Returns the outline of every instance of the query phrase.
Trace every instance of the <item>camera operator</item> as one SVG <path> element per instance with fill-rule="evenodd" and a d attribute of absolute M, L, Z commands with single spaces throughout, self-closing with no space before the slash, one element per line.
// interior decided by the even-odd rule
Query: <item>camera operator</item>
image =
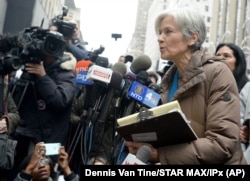
<path fill-rule="evenodd" d="M 0 117 L 0 134 L 4 134 L 6 133 L 12 135 L 14 132 L 17 124 L 18 124 L 20 117 L 18 112 L 17 107 L 10 92 L 10 82 L 9 78 L 11 75 L 11 73 L 15 71 L 12 67 L 10 59 L 6 58 L 9 51 L 11 50 L 12 46 L 17 46 L 16 41 L 17 36 L 13 36 L 9 34 L 4 34 L 6 35 L 0 35 L 0 74 L 2 81 L 1 80 L 2 83 L 0 88 L 3 89 L 3 105 L 0 106 L 3 113 Z"/>
<path fill-rule="evenodd" d="M 60 143 L 65 146 L 69 128 L 71 109 L 75 88 L 75 82 L 74 69 L 76 61 L 74 57 L 64 53 L 65 49 L 63 48 L 65 44 L 63 37 L 60 33 L 54 32 L 45 33 L 45 40 L 42 40 L 41 47 L 37 50 L 33 50 L 33 48 L 39 47 L 39 38 L 35 38 L 42 33 L 31 30 L 31 33 L 28 32 L 26 37 L 36 37 L 32 40 L 29 40 L 27 44 L 25 44 L 21 53 L 20 58 L 24 66 L 23 73 L 20 78 L 15 83 L 12 94 L 16 102 L 21 119 L 17 126 L 14 138 L 18 141 L 16 153 L 15 164 L 16 167 L 12 176 L 15 177 L 17 173 L 18 166 L 21 162 L 29 153 L 33 152 L 35 144 L 42 141 L 46 143 Z M 38 57 L 32 57 L 38 55 Z"/>
<path fill-rule="evenodd" d="M 71 19 L 68 17 L 66 17 L 67 12 L 64 12 L 62 16 L 60 16 L 60 15 L 52 19 L 50 25 L 49 29 L 52 31 L 57 31 L 63 34 L 64 37 L 66 41 L 66 46 L 65 51 L 72 54 L 76 59 L 77 61 L 90 59 L 89 58 L 89 53 L 82 44 L 79 38 L 80 35 L 79 24 L 76 20 Z M 81 90 L 81 86 L 77 85 L 76 88 L 76 96 Z"/>
<path fill-rule="evenodd" d="M 75 20 L 69 18 L 64 17 L 64 20 L 58 22 L 58 20 L 54 18 L 54 19 L 51 20 L 50 29 L 52 31 L 57 31 L 61 32 L 64 36 L 66 40 L 66 51 L 72 53 L 75 57 L 78 60 L 76 61 L 88 59 L 90 57 L 88 56 L 89 52 L 86 49 L 82 44 L 79 37 L 80 36 L 79 23 Z M 63 27 L 62 22 L 67 25 L 68 23 L 68 26 L 64 26 Z"/>
<path fill-rule="evenodd" d="M 7 134 L 11 136 L 14 133 L 16 126 L 18 123 L 20 119 L 19 113 L 18 113 L 16 105 L 10 93 L 9 92 L 8 86 L 8 82 L 5 82 L 4 85 L 4 111 L 0 118 L 0 134 Z M 5 181 L 8 177 L 9 171 L 10 169 L 5 167 L 3 168 L 0 166 L 0 181 Z M 0 165 L 3 165 L 1 162 L 5 163 L 4 159 L 7 159 L 2 157 L 1 159 L 0 157 Z M 6 144 L 4 143 L 6 142 L 2 143 L 1 142 L 0 146 L 3 152 L 4 149 L 2 144 Z M 8 79 L 8 75 L 6 75 L 5 74 L 4 79 Z M 7 145 L 6 148 L 8 151 Z"/>
<path fill-rule="evenodd" d="M 6 55 L 10 50 L 13 47 L 9 46 L 11 45 L 15 46 L 16 38 L 16 37 L 9 35 L 11 34 L 8 34 L 4 35 L 0 35 L 0 65 L 1 87 L 0 85 L 2 100 L 0 107 L 1 107 L 0 124 L 0 134 L 6 134 L 10 136 L 12 136 L 18 123 L 20 119 L 19 113 L 18 112 L 17 107 L 10 93 L 9 88 L 10 85 L 9 80 L 9 74 L 11 74 L 13 70 L 11 65 L 9 63 L 8 59 L 6 59 Z M 4 157 L 1 157 L 0 160 L 0 181 L 6 181 L 9 173 L 9 168 L 6 168 L 6 166 L 3 166 L 6 162 Z M 1 144 L 7 144 L 3 141 L 0 145 L 1 150 L 0 152 L 5 151 L 5 147 Z M 8 150 L 7 145 L 4 146 L 6 146 L 6 150 Z M 9 162 L 11 162 L 10 159 Z"/>

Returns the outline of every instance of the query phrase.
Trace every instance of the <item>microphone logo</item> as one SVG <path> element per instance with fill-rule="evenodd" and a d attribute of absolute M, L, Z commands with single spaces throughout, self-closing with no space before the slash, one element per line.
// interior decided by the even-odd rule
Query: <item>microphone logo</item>
<path fill-rule="evenodd" d="M 146 95 L 146 91 L 147 87 L 135 81 L 132 84 L 128 93 L 128 96 L 140 102 L 142 102 Z"/>
<path fill-rule="evenodd" d="M 133 81 L 133 82 L 128 93 L 128 96 L 141 103 L 151 108 L 154 107 L 156 107 L 158 104 L 160 99 L 160 95 L 155 92 L 151 89 L 150 89 L 146 86 L 141 84 L 136 81 Z"/>
<path fill-rule="evenodd" d="M 145 98 L 143 101 L 143 105 L 144 104 L 152 108 L 153 107 L 157 106 L 159 102 L 160 98 L 160 95 L 156 93 L 152 90 L 148 88 L 147 91 Z"/>
<path fill-rule="evenodd" d="M 106 68 L 96 65 L 92 65 L 89 69 L 87 75 L 87 80 L 94 80 L 100 81 L 102 82 L 107 83 L 109 84 L 111 80 L 112 74 L 113 71 L 110 69 Z"/>
<path fill-rule="evenodd" d="M 88 85 L 93 85 L 93 81 L 89 80 L 87 80 L 87 71 L 79 71 L 77 74 L 76 79 L 76 83 Z"/>
<path fill-rule="evenodd" d="M 142 95 L 144 90 L 144 87 L 143 86 L 138 84 L 139 85 L 136 85 L 135 89 L 135 93 L 139 95 Z"/>
<path fill-rule="evenodd" d="M 76 77 L 75 81 L 76 79 L 76 83 L 80 84 L 89 85 L 93 85 L 93 81 L 89 80 L 87 80 L 87 75 L 90 64 L 91 66 L 91 61 L 80 61 L 78 62 L 77 62 L 75 70 Z"/>

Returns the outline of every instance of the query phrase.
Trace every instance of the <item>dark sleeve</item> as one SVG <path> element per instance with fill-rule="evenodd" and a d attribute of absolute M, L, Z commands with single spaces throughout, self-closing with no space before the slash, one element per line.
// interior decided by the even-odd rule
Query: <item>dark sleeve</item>
<path fill-rule="evenodd" d="M 7 114 L 9 115 L 7 115 L 9 123 L 9 132 L 10 134 L 14 133 L 16 127 L 20 119 L 19 113 L 18 112 L 17 107 L 13 99 L 13 98 L 9 92 L 9 94 L 7 100 L 7 109 L 8 113 Z"/>
<path fill-rule="evenodd" d="M 32 175 L 28 174 L 26 174 L 26 173 L 22 171 L 19 173 L 18 174 L 14 180 L 15 181 L 30 181 L 32 179 Z"/>
<path fill-rule="evenodd" d="M 75 88 L 76 84 L 75 81 L 75 77 L 73 73 L 73 71 L 62 70 L 57 72 L 57 79 L 53 80 L 50 76 L 46 75 L 42 77 L 36 81 L 36 87 L 40 95 L 46 100 L 48 105 L 53 108 L 56 109 L 60 109 L 68 107 L 72 103 L 75 93 Z"/>
<path fill-rule="evenodd" d="M 74 56 L 77 60 L 77 61 L 81 60 L 88 59 L 88 51 L 80 48 L 74 45 L 71 45 L 67 46 L 66 50 L 73 54 Z"/>
<path fill-rule="evenodd" d="M 79 175 L 75 174 L 72 172 L 70 175 L 64 176 L 65 181 L 79 181 Z"/>

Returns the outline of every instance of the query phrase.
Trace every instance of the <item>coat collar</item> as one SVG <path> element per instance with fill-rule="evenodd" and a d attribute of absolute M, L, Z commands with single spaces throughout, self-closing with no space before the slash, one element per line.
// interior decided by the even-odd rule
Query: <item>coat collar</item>
<path fill-rule="evenodd" d="M 223 60 L 219 57 L 217 57 L 207 54 L 206 54 L 204 50 L 198 50 L 192 55 L 191 60 L 187 66 L 183 76 L 179 81 L 179 87 L 173 99 L 175 99 L 181 94 L 191 94 L 190 89 L 200 83 L 206 80 L 206 75 L 203 66 L 204 65 L 213 61 L 219 60 Z M 167 91 L 167 95 L 168 93 L 169 88 L 171 85 L 172 79 L 176 70 L 176 66 L 173 64 L 166 74 L 164 76 L 161 82 L 161 92 L 165 94 Z"/>

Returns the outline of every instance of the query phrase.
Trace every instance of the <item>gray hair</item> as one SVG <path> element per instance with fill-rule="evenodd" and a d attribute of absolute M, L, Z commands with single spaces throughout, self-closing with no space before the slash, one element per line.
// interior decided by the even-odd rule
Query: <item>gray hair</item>
<path fill-rule="evenodd" d="M 159 33 L 159 28 L 161 23 L 165 17 L 169 16 L 173 17 L 173 18 L 178 29 L 184 34 L 184 38 L 186 39 L 190 39 L 192 37 L 193 33 L 198 32 L 199 36 L 197 42 L 192 46 L 192 50 L 194 51 L 200 48 L 205 40 L 206 38 L 206 27 L 205 23 L 204 18 L 198 11 L 189 7 L 176 7 L 178 8 L 174 8 L 168 9 L 162 12 L 156 17 L 155 25 L 155 29 L 157 36 Z"/>

